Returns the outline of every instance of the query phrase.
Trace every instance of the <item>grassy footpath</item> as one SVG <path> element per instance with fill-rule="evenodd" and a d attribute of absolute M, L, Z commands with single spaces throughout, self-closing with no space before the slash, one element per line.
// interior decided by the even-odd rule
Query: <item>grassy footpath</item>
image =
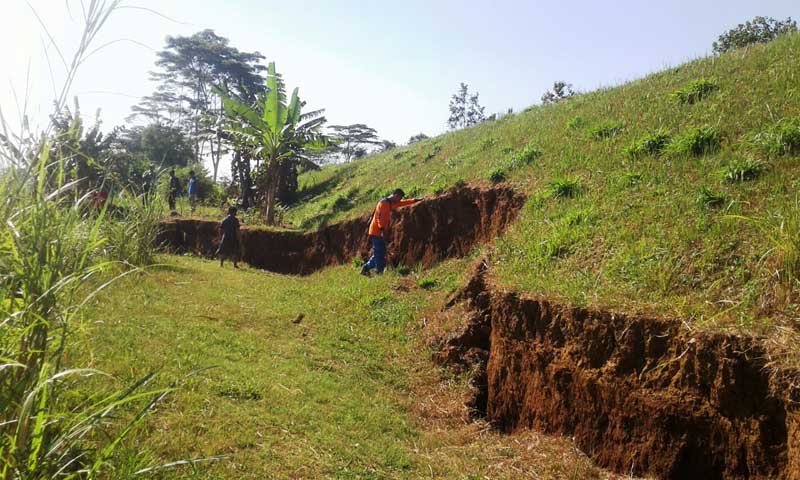
<path fill-rule="evenodd" d="M 301 176 L 301 200 L 287 215 L 298 226 L 309 228 L 369 211 L 379 197 L 398 185 L 414 196 L 434 194 L 460 181 L 477 182 L 507 181 L 531 197 L 516 226 L 498 243 L 492 258 L 496 280 L 508 286 L 574 304 L 681 317 L 698 326 L 762 333 L 776 323 L 791 327 L 797 315 L 797 284 L 800 277 L 800 215 L 798 181 L 800 171 L 800 34 L 767 44 L 699 60 L 616 87 L 592 92 L 553 106 L 540 107 L 348 164 Z"/>
<path fill-rule="evenodd" d="M 120 282 L 101 295 L 86 312 L 84 325 L 70 359 L 113 373 L 123 384 L 157 368 L 162 382 L 181 377 L 197 369 L 212 367 L 189 379 L 147 423 L 132 444 L 154 463 L 217 456 L 227 457 L 217 462 L 163 471 L 164 478 L 479 478 L 606 478 L 566 441 L 530 433 L 508 437 L 492 433 L 481 424 L 464 422 L 462 399 L 466 387 L 461 379 L 448 378 L 431 363 L 420 331 L 424 320 L 449 292 L 462 283 L 470 260 L 448 262 L 421 276 L 388 274 L 381 278 L 364 279 L 351 267 L 333 268 L 306 278 L 285 277 L 250 269 L 219 268 L 218 263 L 186 257 L 162 257 L 165 266 Z M 120 479 L 144 464 L 133 462 L 110 476 Z"/>

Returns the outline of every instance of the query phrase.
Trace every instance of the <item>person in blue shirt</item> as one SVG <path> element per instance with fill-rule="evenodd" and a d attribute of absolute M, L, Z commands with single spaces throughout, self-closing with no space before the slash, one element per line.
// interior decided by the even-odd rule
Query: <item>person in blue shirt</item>
<path fill-rule="evenodd" d="M 194 214 L 196 206 L 197 195 L 198 191 L 198 182 L 194 171 L 192 170 L 189 172 L 190 176 L 187 191 L 189 197 L 190 213 Z"/>

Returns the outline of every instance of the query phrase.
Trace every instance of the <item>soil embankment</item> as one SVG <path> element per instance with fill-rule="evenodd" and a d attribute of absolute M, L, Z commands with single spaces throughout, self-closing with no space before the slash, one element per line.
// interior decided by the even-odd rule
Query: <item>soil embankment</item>
<path fill-rule="evenodd" d="M 565 307 L 493 288 L 485 279 L 485 266 L 479 266 L 471 281 L 448 302 L 442 314 L 468 319 L 461 329 L 440 340 L 437 359 L 444 364 L 474 369 L 472 407 L 500 430 L 511 432 L 527 428 L 572 436 L 576 444 L 599 465 L 626 474 L 631 473 L 673 479 L 800 478 L 800 432 L 790 388 L 766 369 L 766 353 L 758 338 L 688 331 L 680 321 L 634 317 L 587 309 Z"/>
<path fill-rule="evenodd" d="M 388 236 L 389 248 L 389 262 L 394 265 L 413 265 L 420 263 L 427 267 L 443 259 L 465 256 L 477 245 L 491 240 L 502 232 L 516 217 L 525 200 L 525 196 L 507 187 L 490 188 L 462 187 L 395 211 L 392 228 Z M 242 232 L 244 246 L 243 261 L 255 267 L 279 273 L 306 275 L 326 267 L 346 263 L 357 257 L 367 259 L 370 248 L 366 234 L 371 214 L 359 218 L 327 226 L 313 232 L 290 232 L 244 227 Z M 174 219 L 163 223 L 159 242 L 175 252 L 191 252 L 201 256 L 214 256 L 219 243 L 218 222 L 198 219 Z"/>

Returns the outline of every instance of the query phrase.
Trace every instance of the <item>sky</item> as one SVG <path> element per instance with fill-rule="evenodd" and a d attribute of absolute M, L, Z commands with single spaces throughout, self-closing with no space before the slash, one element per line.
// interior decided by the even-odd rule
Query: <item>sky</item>
<path fill-rule="evenodd" d="M 401 144 L 420 131 L 430 136 L 445 132 L 449 99 L 462 81 L 479 94 L 487 114 L 531 106 L 557 80 L 564 80 L 584 91 L 622 83 L 710 53 L 712 44 L 720 33 L 758 15 L 782 18 L 800 16 L 798 0 L 632 0 L 602 1 L 574 0 L 570 2 L 505 0 L 484 1 L 418 0 L 391 1 L 321 0 L 124 0 L 125 8 L 115 11 L 94 43 L 98 47 L 113 41 L 82 64 L 71 93 L 79 99 L 82 113 L 93 118 L 98 109 L 104 130 L 124 123 L 132 105 L 155 88 L 147 76 L 167 36 L 189 35 L 209 27 L 230 40 L 232 45 L 244 51 L 258 51 L 277 66 L 290 88 L 297 86 L 309 109 L 324 108 L 330 124 L 364 123 L 376 129 L 381 137 Z M 42 23 L 65 57 L 71 57 L 80 35 L 80 0 L 0 0 L 0 108 L 9 125 L 17 125 L 21 110 L 27 112 L 34 125 L 44 125 L 54 100 L 53 86 L 63 84 L 64 69 Z"/>

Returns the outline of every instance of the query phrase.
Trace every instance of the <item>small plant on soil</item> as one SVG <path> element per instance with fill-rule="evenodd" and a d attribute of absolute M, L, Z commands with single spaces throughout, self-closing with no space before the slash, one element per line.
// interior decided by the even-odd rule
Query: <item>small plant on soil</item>
<path fill-rule="evenodd" d="M 707 127 L 697 127 L 676 138 L 668 144 L 664 151 L 669 154 L 674 155 L 683 155 L 700 156 L 716 152 L 721 148 L 721 135 L 715 128 L 706 126 Z"/>
<path fill-rule="evenodd" d="M 354 257 L 351 263 L 352 263 L 353 266 L 357 268 L 361 268 L 364 264 L 365 262 L 362 258 L 358 257 Z"/>
<path fill-rule="evenodd" d="M 546 260 L 557 258 L 563 258 L 569 256 L 572 252 L 576 242 L 575 233 L 570 229 L 564 226 L 559 226 L 548 238 L 537 244 L 535 253 L 540 258 Z"/>
<path fill-rule="evenodd" d="M 754 136 L 751 143 L 757 150 L 770 157 L 788 155 L 800 155 L 800 118 L 795 119 L 784 119 L 774 125 L 765 131 Z"/>
<path fill-rule="evenodd" d="M 513 157 L 511 161 L 511 168 L 513 169 L 531 165 L 534 161 L 543 155 L 542 151 L 532 144 L 529 144 L 520 152 Z"/>
<path fill-rule="evenodd" d="M 761 162 L 757 160 L 747 159 L 734 159 L 722 169 L 721 173 L 724 180 L 730 183 L 739 183 L 754 180 L 765 170 L 765 165 Z"/>
<path fill-rule="evenodd" d="M 489 180 L 494 183 L 501 183 L 507 179 L 507 175 L 504 169 L 498 167 L 490 172 L 489 176 Z"/>
<path fill-rule="evenodd" d="M 725 195 L 716 193 L 707 188 L 708 187 L 702 186 L 698 198 L 698 202 L 702 207 L 711 209 L 714 208 L 718 208 L 722 206 L 726 203 L 727 199 Z"/>
<path fill-rule="evenodd" d="M 624 153 L 631 158 L 637 158 L 648 155 L 653 156 L 657 156 L 661 154 L 670 141 L 670 136 L 664 130 L 658 130 L 632 142 L 632 144 L 625 148 Z"/>
<path fill-rule="evenodd" d="M 550 193 L 553 198 L 573 198 L 579 194 L 581 188 L 580 179 L 564 177 L 556 179 L 550 183 Z"/>
<path fill-rule="evenodd" d="M 587 123 L 582 117 L 576 116 L 568 121 L 566 124 L 567 129 L 572 130 L 578 130 L 585 127 Z"/>
<path fill-rule="evenodd" d="M 497 140 L 493 137 L 489 137 L 482 140 L 481 143 L 480 147 L 482 151 L 484 151 L 488 150 L 493 147 L 497 144 Z"/>
<path fill-rule="evenodd" d="M 702 100 L 718 89 L 716 84 L 706 79 L 701 79 L 692 82 L 685 87 L 675 91 L 671 95 L 683 104 L 693 104 Z"/>
<path fill-rule="evenodd" d="M 623 185 L 627 187 L 634 187 L 638 186 L 642 183 L 643 179 L 643 175 L 638 172 L 626 172 L 623 176 L 622 181 Z"/>
<path fill-rule="evenodd" d="M 431 290 L 435 288 L 438 284 L 438 283 L 435 279 L 427 278 L 423 278 L 425 279 L 421 279 L 418 283 L 418 287 L 422 289 L 429 290 Z"/>
<path fill-rule="evenodd" d="M 572 211 L 566 214 L 563 219 L 564 224 L 570 227 L 574 227 L 593 223 L 596 218 L 594 210 L 590 208 L 586 208 L 588 209 L 583 209 Z"/>
<path fill-rule="evenodd" d="M 438 144 L 433 146 L 432 150 L 429 151 L 426 155 L 424 159 L 426 162 L 432 159 L 438 155 L 442 149 L 442 147 Z"/>
<path fill-rule="evenodd" d="M 594 138 L 599 140 L 603 140 L 613 138 L 620 134 L 624 128 L 624 124 L 617 122 L 606 122 L 602 124 L 592 128 L 589 131 L 590 135 Z"/>

